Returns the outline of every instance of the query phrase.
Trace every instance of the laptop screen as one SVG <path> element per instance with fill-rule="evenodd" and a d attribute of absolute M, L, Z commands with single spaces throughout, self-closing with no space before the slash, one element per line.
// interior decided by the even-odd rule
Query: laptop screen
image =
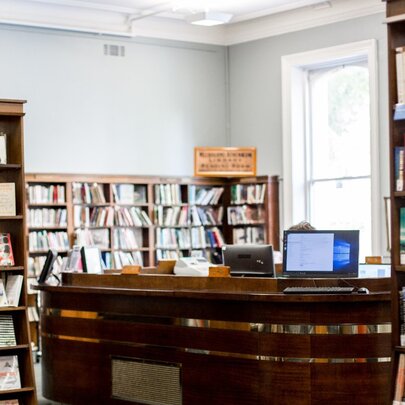
<path fill-rule="evenodd" d="M 274 274 L 274 267 L 273 250 L 271 245 L 258 245 L 260 244 L 252 245 L 247 244 L 245 245 L 225 245 L 222 249 L 224 265 L 230 266 L 230 271 L 232 276 L 263 276 L 272 277 Z"/>
<path fill-rule="evenodd" d="M 309 231 L 295 230 L 284 231 L 283 252 L 283 276 L 312 277 L 358 277 L 359 245 L 359 230 L 313 230 Z"/>

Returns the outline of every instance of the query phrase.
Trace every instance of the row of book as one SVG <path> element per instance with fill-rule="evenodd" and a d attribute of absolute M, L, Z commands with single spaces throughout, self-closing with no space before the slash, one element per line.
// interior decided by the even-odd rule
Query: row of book
<path fill-rule="evenodd" d="M 182 200 L 181 189 L 179 184 L 159 184 L 155 186 L 155 204 L 160 205 L 177 205 L 182 204 Z"/>
<path fill-rule="evenodd" d="M 176 260 L 184 256 L 182 251 L 171 250 L 157 249 L 156 252 L 156 256 L 157 260 L 168 259 L 174 259 Z"/>
<path fill-rule="evenodd" d="M 401 287 L 403 288 L 399 291 L 399 306 L 400 310 L 399 312 L 400 332 L 400 344 L 401 346 L 405 346 L 405 287 Z"/>
<path fill-rule="evenodd" d="M 156 244 L 159 249 L 178 249 L 182 250 L 195 249 L 200 249 L 220 247 L 224 246 L 224 239 L 221 231 L 216 227 L 206 229 L 202 227 L 194 227 L 190 229 L 180 228 L 182 229 L 164 228 L 156 228 Z"/>
<path fill-rule="evenodd" d="M 27 189 L 27 199 L 30 204 L 62 204 L 66 203 L 65 192 L 65 185 L 46 185 L 48 186 L 40 185 L 30 185 Z"/>
<path fill-rule="evenodd" d="M 209 188 L 205 187 L 201 187 L 194 185 L 190 185 L 188 189 L 188 195 L 189 193 L 188 202 L 191 205 L 214 205 L 218 204 L 223 193 L 224 189 L 223 187 L 213 187 Z"/>
<path fill-rule="evenodd" d="M 40 274 L 44 265 L 46 260 L 46 256 L 30 256 L 28 259 L 28 272 L 27 270 L 28 277 L 38 277 Z M 61 256 L 57 256 L 53 266 L 53 272 L 57 274 L 61 272 L 63 268 L 63 259 Z"/>
<path fill-rule="evenodd" d="M 112 253 L 107 252 L 102 255 L 103 260 L 106 268 L 115 269 L 120 269 L 126 265 L 138 265 L 143 266 L 144 264 L 143 259 L 142 252 L 138 251 L 130 252 L 116 251 Z"/>
<path fill-rule="evenodd" d="M 73 203 L 82 204 L 101 204 L 106 203 L 106 197 L 105 199 L 104 189 L 102 184 L 94 183 L 82 183 L 74 182 L 73 184 L 72 182 Z"/>
<path fill-rule="evenodd" d="M 35 231 L 29 232 L 29 252 L 46 251 L 52 249 L 59 251 L 67 251 L 69 248 L 69 241 L 67 232 L 63 231 L 57 232 L 48 232 L 45 230 L 40 231 Z"/>
<path fill-rule="evenodd" d="M 96 207 L 74 206 L 74 227 L 101 227 L 124 226 L 140 227 L 153 225 L 146 211 L 141 209 L 138 207 L 122 207 L 118 206 L 114 207 Z"/>
<path fill-rule="evenodd" d="M 259 206 L 255 207 L 247 205 L 241 206 L 235 206 L 227 208 L 228 220 L 228 224 L 232 225 L 249 224 L 259 224 L 264 223 L 265 219 L 265 211 L 263 207 Z"/>
<path fill-rule="evenodd" d="M 221 225 L 223 217 L 223 207 L 221 206 L 216 208 L 212 207 L 208 207 L 186 206 L 182 207 L 178 206 L 174 207 L 166 207 L 159 205 L 154 208 L 155 225 L 168 227 L 173 226 L 199 226 L 203 225 L 207 226 L 212 225 Z"/>
<path fill-rule="evenodd" d="M 231 204 L 262 204 L 264 203 L 266 188 L 266 184 L 251 184 L 249 185 L 237 184 L 231 186 Z"/>
<path fill-rule="evenodd" d="M 21 275 L 9 275 L 5 278 L 0 279 L 0 307 L 7 307 L 9 306 L 14 307 L 18 307 L 23 284 L 24 277 Z"/>
<path fill-rule="evenodd" d="M 394 167 L 395 185 L 395 189 L 399 192 L 404 191 L 404 171 L 405 165 L 404 167 L 405 155 L 405 150 L 404 146 L 396 146 L 394 149 Z"/>
<path fill-rule="evenodd" d="M 110 234 L 109 229 L 103 228 L 105 229 L 76 229 L 74 235 L 74 244 L 80 246 L 93 246 L 97 247 L 102 250 L 110 249 Z"/>
<path fill-rule="evenodd" d="M 112 184 L 112 190 L 114 201 L 119 204 L 147 204 L 147 190 L 146 186 L 142 185 L 126 184 Z"/>
<path fill-rule="evenodd" d="M 233 228 L 233 244 L 263 244 L 265 241 L 265 230 L 261 227 L 245 227 L 241 228 Z"/>
<path fill-rule="evenodd" d="M 56 227 L 67 227 L 67 211 L 65 208 L 61 209 L 53 209 L 43 208 L 41 209 L 28 209 L 28 219 L 27 217 L 29 227 L 45 227 L 49 226 Z"/>
<path fill-rule="evenodd" d="M 113 234 L 113 245 L 114 249 L 118 249 L 127 250 L 137 249 L 142 246 L 143 240 L 142 235 L 142 231 L 138 229 L 128 228 L 115 228 Z"/>
<path fill-rule="evenodd" d="M 405 265 L 405 207 L 401 207 L 400 209 L 399 216 L 399 228 L 400 236 L 399 234 L 400 244 L 400 263 L 401 265 Z"/>
<path fill-rule="evenodd" d="M 394 120 L 398 120 L 405 119 L 405 47 L 396 47 L 396 67 L 397 89 L 397 103 L 395 107 Z"/>

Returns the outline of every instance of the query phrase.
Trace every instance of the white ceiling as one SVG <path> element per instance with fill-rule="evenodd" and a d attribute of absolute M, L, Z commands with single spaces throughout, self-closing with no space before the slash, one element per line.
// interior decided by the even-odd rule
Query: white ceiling
<path fill-rule="evenodd" d="M 50 28 L 124 36 L 128 37 L 141 36 L 225 45 L 229 45 L 336 21 L 382 12 L 385 5 L 379 0 L 207 0 L 175 0 L 171 1 L 157 0 L 0 0 L 0 23 L 27 26 Z M 231 22 L 224 26 L 210 27 L 192 26 L 186 22 L 186 15 L 207 10 L 229 13 L 233 15 Z"/>

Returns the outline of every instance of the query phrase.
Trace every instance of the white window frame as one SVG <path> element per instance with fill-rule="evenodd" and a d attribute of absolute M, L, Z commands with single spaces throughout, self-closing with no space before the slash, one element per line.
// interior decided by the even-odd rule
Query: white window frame
<path fill-rule="evenodd" d="M 371 39 L 307 52 L 282 56 L 282 102 L 283 158 L 283 224 L 284 229 L 305 219 L 308 211 L 307 203 L 308 199 L 306 185 L 305 139 L 306 119 L 306 94 L 305 90 L 306 82 L 305 78 L 307 70 L 313 67 L 317 68 L 328 65 L 332 62 L 343 62 L 362 56 L 367 57 L 369 74 L 370 108 L 370 133 L 371 184 L 372 246 L 373 254 L 380 254 L 380 212 L 382 204 L 380 200 L 378 130 L 379 126 L 378 117 L 378 85 L 377 62 L 377 40 Z"/>

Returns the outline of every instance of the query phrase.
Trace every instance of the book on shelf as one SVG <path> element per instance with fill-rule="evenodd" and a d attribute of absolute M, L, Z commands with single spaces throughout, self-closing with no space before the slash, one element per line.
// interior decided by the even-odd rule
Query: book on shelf
<path fill-rule="evenodd" d="M 265 241 L 265 233 L 263 227 L 244 227 L 240 228 L 234 228 L 232 232 L 233 232 L 233 244 L 263 244 Z"/>
<path fill-rule="evenodd" d="M 218 204 L 221 197 L 223 193 L 224 189 L 223 187 L 205 187 L 190 185 L 189 188 L 189 201 L 188 201 L 190 205 L 214 205 Z"/>
<path fill-rule="evenodd" d="M 19 304 L 22 289 L 24 277 L 23 275 L 8 275 L 5 288 L 6 290 L 6 294 L 9 306 L 17 307 Z"/>
<path fill-rule="evenodd" d="M 18 358 L 16 355 L 12 355 L 8 356 L 0 356 L 0 391 L 20 389 L 21 385 L 19 369 Z"/>
<path fill-rule="evenodd" d="M 249 205 L 245 205 L 241 206 L 232 206 L 227 208 L 228 220 L 228 225 L 253 224 L 259 224 L 264 222 L 265 218 L 264 219 L 265 211 L 261 206 L 253 207 Z"/>
<path fill-rule="evenodd" d="M 7 164 L 7 134 L 4 132 L 0 131 L 0 164 Z"/>
<path fill-rule="evenodd" d="M 35 231 L 29 232 L 28 238 L 29 242 L 29 252 L 38 252 L 46 251 L 52 249 L 59 251 L 65 251 L 69 249 L 69 240 L 67 232 L 63 231 L 53 232 L 49 232 L 45 230 L 40 231 Z"/>
<path fill-rule="evenodd" d="M 114 249 L 133 250 L 140 248 L 143 244 L 142 231 L 138 229 L 128 228 L 115 228 L 113 234 L 113 243 Z"/>
<path fill-rule="evenodd" d="M 15 262 L 13 252 L 10 233 L 0 233 L 0 266 L 14 266 Z"/>
<path fill-rule="evenodd" d="M 13 319 L 12 315 L 8 314 L 0 314 L 0 347 L 14 346 L 17 345 L 14 326 Z"/>
<path fill-rule="evenodd" d="M 404 393 L 405 377 L 405 356 L 404 352 L 399 354 L 398 362 L 398 366 L 396 374 L 395 385 L 395 390 L 393 402 L 393 405 L 404 405 L 405 403 Z"/>
<path fill-rule="evenodd" d="M 113 207 L 91 207 L 81 206 L 75 205 L 73 209 L 74 225 L 76 227 L 109 227 L 113 226 L 114 222 L 114 211 Z"/>
<path fill-rule="evenodd" d="M 181 188 L 179 184 L 156 184 L 155 187 L 155 204 L 160 205 L 177 205 L 182 204 Z"/>
<path fill-rule="evenodd" d="M 117 269 L 121 269 L 123 266 L 130 265 L 138 265 L 143 266 L 143 259 L 142 254 L 140 251 L 128 252 L 119 251 L 115 251 L 114 253 L 113 251 L 112 259 L 111 268 Z"/>
<path fill-rule="evenodd" d="M 37 307 L 33 306 L 29 306 L 28 309 L 28 318 L 29 322 L 39 322 L 40 319 L 39 316 L 38 312 Z"/>
<path fill-rule="evenodd" d="M 28 277 L 30 278 L 34 278 L 38 277 L 41 273 L 41 272 L 46 260 L 46 256 L 41 255 L 39 256 L 29 257 L 28 260 Z M 63 258 L 59 255 L 53 265 L 53 273 L 58 274 L 62 271 L 64 263 L 63 262 Z"/>
<path fill-rule="evenodd" d="M 396 71 L 397 97 L 397 101 L 400 105 L 405 103 L 405 56 L 404 51 L 405 53 L 405 47 L 398 47 L 394 50 L 396 51 L 395 58 Z"/>
<path fill-rule="evenodd" d="M 168 259 L 172 259 L 176 260 L 181 257 L 185 257 L 184 256 L 182 251 L 170 250 L 161 249 L 157 249 L 156 252 L 156 256 L 157 260 Z"/>
<path fill-rule="evenodd" d="M 400 192 L 405 190 L 404 189 L 404 169 L 405 153 L 404 149 L 405 149 L 403 146 L 397 146 L 394 150 L 394 155 L 395 187 L 396 191 Z"/>
<path fill-rule="evenodd" d="M 5 288 L 5 283 L 3 279 L 1 277 L 0 280 L 0 307 L 4 307 L 8 306 L 8 301 Z"/>
<path fill-rule="evenodd" d="M 75 229 L 75 245 L 84 246 L 94 246 L 100 248 L 101 250 L 110 248 L 110 234 L 109 229 L 105 228 L 99 229 Z"/>
<path fill-rule="evenodd" d="M 7 216 L 16 216 L 16 203 L 15 182 L 5 182 L 0 184 L 0 217 Z"/>
<path fill-rule="evenodd" d="M 106 203 L 106 199 L 104 193 L 103 185 L 96 183 L 84 183 L 74 182 L 73 184 L 72 182 L 73 203 L 82 204 L 102 204 Z"/>
<path fill-rule="evenodd" d="M 65 192 L 65 185 L 46 185 L 48 186 L 40 185 L 29 185 L 27 195 L 29 204 L 62 204 L 66 203 Z"/>
<path fill-rule="evenodd" d="M 400 250 L 400 264 L 403 265 L 405 264 L 405 207 L 401 207 L 400 210 L 400 217 L 399 228 L 400 236 L 399 234 Z"/>
<path fill-rule="evenodd" d="M 113 222 L 115 226 L 124 226 L 137 227 L 148 226 L 153 225 L 146 211 L 143 210 L 138 207 L 115 207 L 114 214 L 114 220 Z"/>
<path fill-rule="evenodd" d="M 34 209 L 30 208 L 28 211 L 28 227 L 45 227 L 49 226 L 56 227 L 67 227 L 67 211 L 65 208 L 61 209 L 57 209 L 51 208 L 52 209 L 45 208 L 39 209 Z"/>
<path fill-rule="evenodd" d="M 231 186 L 231 204 L 263 204 L 265 198 L 266 184 L 251 184 L 249 185 L 237 184 Z"/>

